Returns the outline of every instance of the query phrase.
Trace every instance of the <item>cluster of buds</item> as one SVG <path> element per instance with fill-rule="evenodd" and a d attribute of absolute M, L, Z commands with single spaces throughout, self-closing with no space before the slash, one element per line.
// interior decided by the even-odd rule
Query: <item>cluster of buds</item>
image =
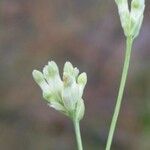
<path fill-rule="evenodd" d="M 86 73 L 81 73 L 79 76 L 79 71 L 76 67 L 74 68 L 72 64 L 70 62 L 66 62 L 64 66 L 63 73 L 63 79 L 60 78 L 59 70 L 57 64 L 53 61 L 51 61 L 44 67 L 43 72 L 36 70 L 33 71 L 33 77 L 37 84 L 39 85 L 43 92 L 43 96 L 44 98 L 48 103 L 48 105 L 68 116 L 72 119 L 81 120 L 84 114 L 85 107 L 84 106 L 84 102 L 82 98 L 84 88 L 87 82 L 87 77 Z"/>
<path fill-rule="evenodd" d="M 143 20 L 143 16 L 145 7 L 145 0 L 132 0 L 131 5 L 131 10 L 129 10 L 129 7 L 128 0 L 115 0 L 117 4 L 120 17 L 122 27 L 123 27 L 124 32 L 127 37 L 131 37 L 134 38 L 138 36 Z"/>

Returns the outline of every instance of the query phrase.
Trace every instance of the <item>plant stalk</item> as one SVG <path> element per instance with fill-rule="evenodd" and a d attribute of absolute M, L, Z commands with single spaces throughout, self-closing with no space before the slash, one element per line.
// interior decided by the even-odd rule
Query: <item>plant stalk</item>
<path fill-rule="evenodd" d="M 80 128 L 79 121 L 75 120 L 73 121 L 74 125 L 75 131 L 77 144 L 78 150 L 83 150 L 82 142 Z"/>
<path fill-rule="evenodd" d="M 131 53 L 132 49 L 133 39 L 132 37 L 127 37 L 126 42 L 126 51 L 124 64 L 122 74 L 119 90 L 118 94 L 115 108 L 111 123 L 111 124 L 108 137 L 107 141 L 106 148 L 105 150 L 110 150 L 111 148 L 113 138 L 117 122 L 121 106 L 124 90 L 125 89 L 125 85 L 127 77 L 128 71 L 130 60 Z"/>

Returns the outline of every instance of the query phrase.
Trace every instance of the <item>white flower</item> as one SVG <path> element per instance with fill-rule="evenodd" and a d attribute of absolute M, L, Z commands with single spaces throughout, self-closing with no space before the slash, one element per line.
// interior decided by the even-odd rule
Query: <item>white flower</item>
<path fill-rule="evenodd" d="M 63 75 L 63 79 L 62 81 L 59 74 L 59 70 L 57 65 L 54 61 L 50 61 L 44 68 L 42 74 L 40 71 L 34 70 L 32 74 L 33 74 L 33 77 L 36 82 L 41 88 L 43 92 L 43 96 L 47 101 L 49 106 L 50 106 L 70 117 L 73 119 L 81 120 L 84 114 L 84 110 L 85 110 L 84 106 L 84 102 L 82 98 L 84 89 L 87 82 L 87 77 L 86 73 L 81 73 L 79 76 L 79 71 L 76 67 L 74 68 L 72 64 L 70 62 L 66 62 L 64 66 Z"/>

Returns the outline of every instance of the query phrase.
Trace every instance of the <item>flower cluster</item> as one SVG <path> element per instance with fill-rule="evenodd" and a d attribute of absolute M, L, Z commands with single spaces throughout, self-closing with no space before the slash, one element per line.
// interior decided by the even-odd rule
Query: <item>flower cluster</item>
<path fill-rule="evenodd" d="M 131 10 L 129 10 L 129 7 L 128 0 L 115 0 L 117 4 L 119 13 L 122 26 L 124 30 L 124 32 L 127 37 L 131 37 L 134 38 L 138 36 L 143 20 L 143 16 L 145 7 L 145 0 L 132 0 L 131 5 Z"/>
<path fill-rule="evenodd" d="M 87 82 L 87 77 L 86 73 L 81 73 L 79 76 L 79 71 L 76 67 L 74 68 L 72 64 L 70 62 L 66 62 L 64 66 L 63 73 L 63 80 L 61 80 L 58 67 L 56 63 L 54 61 L 50 61 L 43 69 L 43 73 L 37 70 L 33 70 L 33 77 L 37 84 L 39 85 L 43 92 L 43 96 L 44 98 L 48 103 L 48 105 L 52 107 L 66 115 L 73 119 L 80 120 L 81 120 L 84 114 L 84 102 L 82 98 L 84 88 Z"/>

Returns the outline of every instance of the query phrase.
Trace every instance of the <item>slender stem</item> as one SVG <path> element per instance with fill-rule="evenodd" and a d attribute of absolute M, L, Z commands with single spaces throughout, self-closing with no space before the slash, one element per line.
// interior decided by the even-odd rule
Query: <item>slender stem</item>
<path fill-rule="evenodd" d="M 125 58 L 124 65 L 123 69 L 122 74 L 120 85 L 120 86 L 117 99 L 115 108 L 114 113 L 113 115 L 111 124 L 109 133 L 107 141 L 106 148 L 105 150 L 110 150 L 112 142 L 113 137 L 117 122 L 120 110 L 122 99 L 124 91 L 126 81 L 127 77 L 128 71 L 130 60 L 131 53 L 133 41 L 133 38 L 131 37 L 127 37 L 126 44 L 126 53 Z"/>
<path fill-rule="evenodd" d="M 73 121 L 75 130 L 76 138 L 78 149 L 79 150 L 83 150 L 82 142 L 80 128 L 79 121 L 75 120 Z"/>

